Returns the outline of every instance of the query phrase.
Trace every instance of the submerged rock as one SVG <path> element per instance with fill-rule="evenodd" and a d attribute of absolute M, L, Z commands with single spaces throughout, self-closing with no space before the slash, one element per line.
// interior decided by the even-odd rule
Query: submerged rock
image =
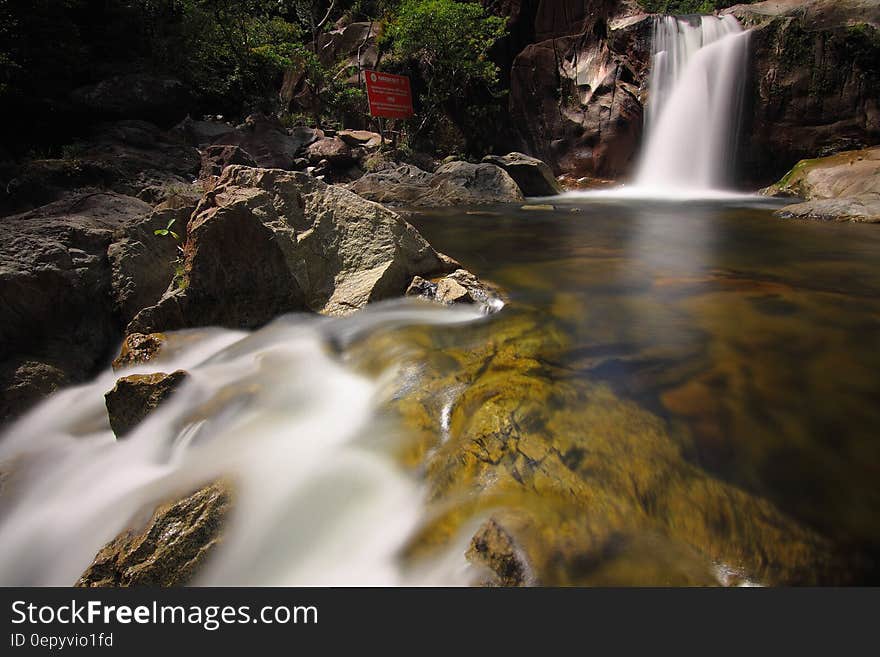
<path fill-rule="evenodd" d="M 215 482 L 178 501 L 158 507 L 144 529 L 124 532 L 102 549 L 93 562 L 76 583 L 77 587 L 179 586 L 189 583 L 196 571 L 203 566 L 220 540 L 221 530 L 230 510 L 231 492 L 229 485 L 223 482 Z"/>
<path fill-rule="evenodd" d="M 160 406 L 188 376 L 182 369 L 171 373 L 137 374 L 120 378 L 112 390 L 104 395 L 111 427 L 117 438 L 123 438 L 146 418 L 148 414 Z"/>
<path fill-rule="evenodd" d="M 138 313 L 129 327 L 130 332 L 149 333 L 167 329 L 217 324 L 234 328 L 258 326 L 285 312 L 308 310 L 332 315 L 347 314 L 370 302 L 404 294 L 414 275 L 434 275 L 449 271 L 449 263 L 433 250 L 415 229 L 390 210 L 366 200 L 338 186 L 329 186 L 303 173 L 232 166 L 226 169 L 213 190 L 204 197 L 188 226 L 184 266 L 179 286 L 168 291 L 159 303 Z"/>
<path fill-rule="evenodd" d="M 518 152 L 513 152 L 503 156 L 491 155 L 484 157 L 482 161 L 501 167 L 513 178 L 525 196 L 549 196 L 561 193 L 562 189 L 554 177 L 552 171 L 549 166 L 540 160 Z"/>
<path fill-rule="evenodd" d="M 522 202 L 524 198 L 515 181 L 500 167 L 488 163 L 476 164 L 454 160 L 442 165 L 432 174 L 411 165 L 406 165 L 365 175 L 349 185 L 350 189 L 362 197 L 386 204 L 420 207 L 438 207 L 460 205 L 473 205 Z"/>
<path fill-rule="evenodd" d="M 470 555 L 494 570 L 496 583 L 517 584 L 523 570 L 543 585 L 707 585 L 723 583 L 719 571 L 741 573 L 741 578 L 767 584 L 845 583 L 852 573 L 836 559 L 832 546 L 817 533 L 793 520 L 767 500 L 748 493 L 710 475 L 687 459 L 689 436 L 633 402 L 620 398 L 609 387 L 552 364 L 566 348 L 564 333 L 520 308 L 474 335 L 470 348 L 438 350 L 430 344 L 406 343 L 421 377 L 403 381 L 406 393 L 390 393 L 391 406 L 414 437 L 406 455 L 424 471 L 428 489 L 428 521 L 406 552 L 411 560 L 424 557 L 478 520 L 490 516 L 495 526 L 484 527 L 474 539 Z M 367 368 L 388 348 L 400 353 L 401 334 L 375 336 L 359 348 L 367 361 L 351 360 Z"/>

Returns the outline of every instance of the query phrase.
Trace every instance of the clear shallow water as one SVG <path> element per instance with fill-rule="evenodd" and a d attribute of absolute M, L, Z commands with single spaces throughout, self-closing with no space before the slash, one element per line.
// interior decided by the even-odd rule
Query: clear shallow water
<path fill-rule="evenodd" d="M 556 212 L 502 210 L 496 215 L 440 211 L 415 216 L 410 220 L 439 249 L 453 253 L 466 266 L 510 290 L 513 306 L 529 306 L 566 336 L 566 347 L 551 358 L 580 377 L 609 382 L 618 393 L 691 432 L 694 444 L 687 457 L 714 476 L 774 502 L 779 508 L 837 542 L 875 553 L 880 541 L 880 344 L 880 232 L 869 226 L 784 221 L 771 216 L 779 202 L 760 198 L 679 201 L 626 199 L 585 194 L 559 198 Z"/>
<path fill-rule="evenodd" d="M 213 330 L 177 333 L 163 359 L 135 371 L 187 369 L 193 377 L 167 404 L 124 441 L 113 440 L 102 399 L 118 375 L 108 371 L 94 382 L 56 394 L 0 438 L 0 469 L 7 474 L 0 502 L 0 583 L 70 585 L 104 544 L 158 504 L 221 476 L 234 481 L 235 501 L 223 543 L 195 584 L 467 584 L 483 577 L 463 559 L 472 534 L 491 515 L 516 537 L 543 583 L 608 584 L 877 581 L 880 450 L 876 434 L 880 421 L 880 234 L 871 226 L 783 222 L 771 216 L 776 202 L 758 199 L 672 202 L 566 196 L 553 212 L 499 208 L 422 212 L 409 218 L 434 245 L 509 291 L 510 304 L 490 317 L 406 301 L 382 304 L 341 320 L 289 316 L 253 333 Z M 821 574 L 830 553 L 841 576 Z"/>

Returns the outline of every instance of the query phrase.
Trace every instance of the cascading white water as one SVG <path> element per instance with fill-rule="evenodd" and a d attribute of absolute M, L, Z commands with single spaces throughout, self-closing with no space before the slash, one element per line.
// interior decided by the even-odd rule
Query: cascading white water
<path fill-rule="evenodd" d="M 0 503 L 0 585 L 73 585 L 101 547 L 158 503 L 173 499 L 221 476 L 234 482 L 234 503 L 223 541 L 195 583 L 207 585 L 374 585 L 466 583 L 465 537 L 425 569 L 401 569 L 396 556 L 423 516 L 419 483 L 396 466 L 392 456 L 396 426 L 376 415 L 383 393 L 382 382 L 358 376 L 328 354 L 328 344 L 342 347 L 363 334 L 410 324 L 444 324 L 471 321 L 481 316 L 474 310 L 421 307 L 409 302 L 389 302 L 340 320 L 288 315 L 253 333 L 211 329 L 176 333 L 160 359 L 124 373 L 187 370 L 191 376 L 174 395 L 125 438 L 117 441 L 110 430 L 103 396 L 120 374 L 108 370 L 91 383 L 56 393 L 17 422 L 0 439 L 0 472 L 8 473 Z"/>
<path fill-rule="evenodd" d="M 734 17 L 702 16 L 697 24 L 690 19 L 666 16 L 655 19 L 653 57 L 646 125 L 646 141 L 635 180 L 636 186 L 644 190 L 655 190 L 662 195 L 678 192 L 691 193 L 722 189 L 729 186 L 733 169 L 741 112 L 748 53 L 749 32 L 744 30 Z"/>

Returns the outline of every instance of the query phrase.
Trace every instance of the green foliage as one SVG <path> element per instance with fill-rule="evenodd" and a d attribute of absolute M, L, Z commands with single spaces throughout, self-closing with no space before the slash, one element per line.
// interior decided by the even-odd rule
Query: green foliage
<path fill-rule="evenodd" d="M 412 122 L 408 135 L 410 142 L 415 142 L 424 130 L 429 134 L 441 126 L 443 115 L 456 114 L 465 123 L 475 125 L 486 118 L 487 107 L 480 103 L 474 103 L 471 94 L 481 92 L 495 98 L 499 68 L 489 58 L 489 51 L 495 42 L 505 34 L 506 22 L 503 18 L 487 15 L 480 3 L 449 0 L 403 0 L 392 15 L 383 34 L 382 43 L 393 54 L 392 65 L 412 70 L 423 83 L 419 95 L 419 117 Z"/>
<path fill-rule="evenodd" d="M 737 4 L 750 4 L 761 0 L 638 0 L 645 10 L 650 12 L 676 15 L 695 14 L 710 14 L 716 11 L 730 7 Z"/>
<path fill-rule="evenodd" d="M 170 236 L 177 240 L 181 239 L 179 235 L 171 229 L 172 225 L 175 223 L 176 219 L 171 219 L 165 228 L 159 229 L 154 230 L 154 235 L 159 236 Z"/>

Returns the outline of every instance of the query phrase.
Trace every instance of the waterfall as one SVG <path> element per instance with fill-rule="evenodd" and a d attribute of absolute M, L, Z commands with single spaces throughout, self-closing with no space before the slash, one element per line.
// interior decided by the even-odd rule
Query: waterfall
<path fill-rule="evenodd" d="M 666 16 L 655 18 L 652 72 L 650 82 L 646 126 L 646 142 L 635 180 L 637 187 L 666 193 L 679 191 L 690 193 L 721 189 L 730 186 L 736 152 L 747 61 L 749 31 L 743 31 L 735 17 L 704 16 L 699 19 Z"/>
<path fill-rule="evenodd" d="M 478 320 L 480 313 L 466 308 L 442 309 L 395 301 L 378 304 L 342 320 L 289 315 L 253 333 L 220 329 L 199 329 L 168 334 L 168 355 L 119 373 L 108 369 L 93 382 L 59 391 L 16 422 L 0 438 L 0 472 L 11 477 L 0 502 L 0 586 L 71 586 L 105 544 L 139 517 L 142 525 L 154 507 L 221 477 L 234 485 L 233 510 L 222 541 L 195 583 L 203 585 L 379 585 L 466 584 L 466 536 L 425 569 L 400 567 L 398 555 L 421 520 L 423 494 L 419 482 L 397 465 L 393 456 L 403 429 L 382 416 L 383 383 L 355 373 L 330 354 L 367 335 L 409 325 L 445 325 Z M 129 435 L 116 441 L 109 426 L 103 397 L 120 375 L 180 369 L 188 371 L 188 381 Z"/>

